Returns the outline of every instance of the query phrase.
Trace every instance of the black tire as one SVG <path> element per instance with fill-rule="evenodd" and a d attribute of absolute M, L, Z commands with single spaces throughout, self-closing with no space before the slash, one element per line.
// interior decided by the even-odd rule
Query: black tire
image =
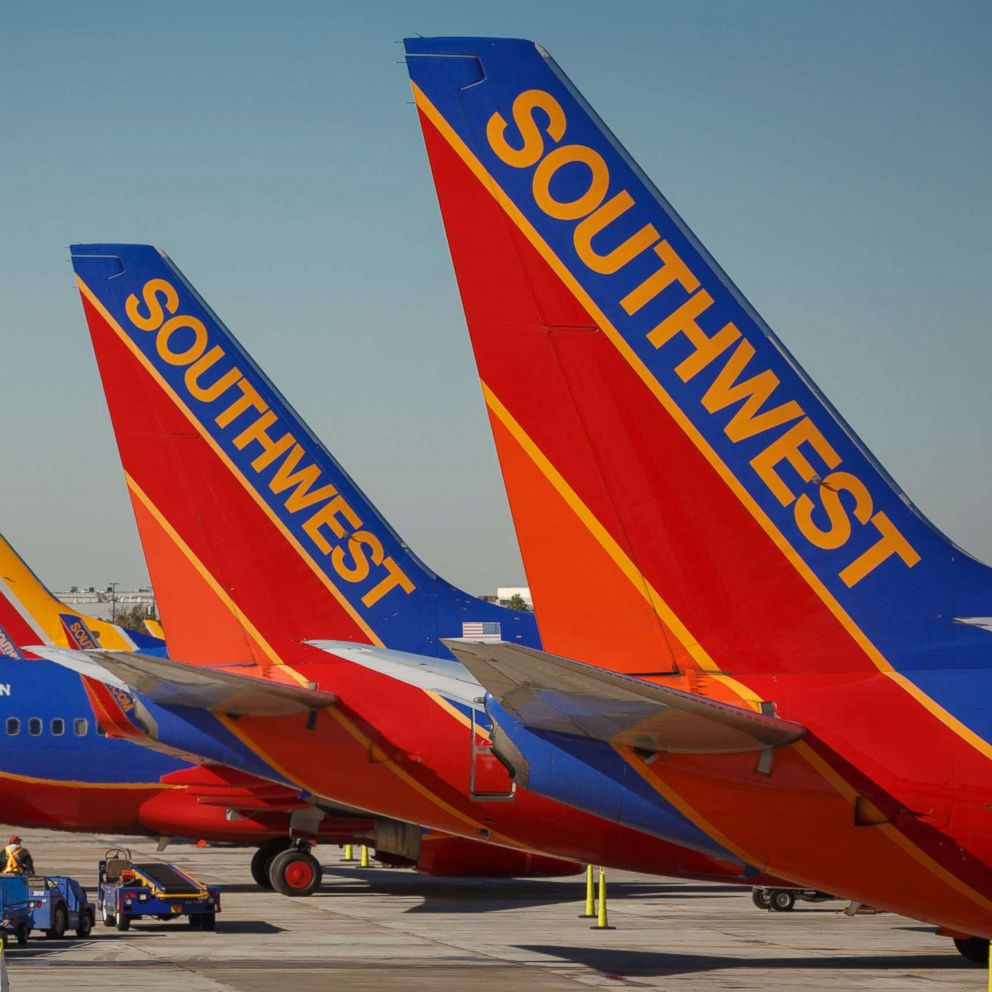
<path fill-rule="evenodd" d="M 270 869 L 270 879 L 274 890 L 284 895 L 294 897 L 308 897 L 319 888 L 322 878 L 322 869 L 318 861 L 309 852 L 293 848 L 278 855 L 273 859 Z"/>
<path fill-rule="evenodd" d="M 188 915 L 187 922 L 190 929 L 201 929 L 202 917 L 198 914 Z"/>
<path fill-rule="evenodd" d="M 19 946 L 24 946 L 28 943 L 29 933 L 28 927 L 24 924 L 19 924 L 15 930 L 15 935 L 16 941 Z"/>
<path fill-rule="evenodd" d="M 125 932 L 129 930 L 131 921 L 131 918 L 122 914 L 117 917 L 115 927 L 120 932 Z"/>
<path fill-rule="evenodd" d="M 102 921 L 104 926 L 112 928 L 116 926 L 116 915 L 105 908 L 102 917 Z"/>
<path fill-rule="evenodd" d="M 45 931 L 47 938 L 52 939 L 63 939 L 68 928 L 68 914 L 64 903 L 59 902 L 56 906 L 53 912 L 52 921 L 52 926 Z"/>
<path fill-rule="evenodd" d="M 977 965 L 984 966 L 989 965 L 989 949 L 990 941 L 984 938 L 976 937 L 968 938 L 955 938 L 954 943 L 959 953 L 969 961 Z"/>
<path fill-rule="evenodd" d="M 752 890 L 752 901 L 757 908 L 768 911 L 771 907 L 771 899 L 769 891 L 763 888 L 757 887 Z"/>
<path fill-rule="evenodd" d="M 795 894 L 789 890 L 781 889 L 774 889 L 769 894 L 771 907 L 774 912 L 788 912 L 793 910 L 796 900 Z"/>
<path fill-rule="evenodd" d="M 251 860 L 250 868 L 253 879 L 261 888 L 271 891 L 273 887 L 270 877 L 270 868 L 274 858 L 290 848 L 293 842 L 289 837 L 274 837 L 263 843 L 256 851 Z"/>
<path fill-rule="evenodd" d="M 201 918 L 201 930 L 208 932 L 213 932 L 216 928 L 216 913 L 209 913 L 207 914 L 203 914 Z"/>
<path fill-rule="evenodd" d="M 84 939 L 88 938 L 91 934 L 94 923 L 93 913 L 88 910 L 82 913 L 79 920 L 79 925 L 76 931 L 78 937 Z"/>

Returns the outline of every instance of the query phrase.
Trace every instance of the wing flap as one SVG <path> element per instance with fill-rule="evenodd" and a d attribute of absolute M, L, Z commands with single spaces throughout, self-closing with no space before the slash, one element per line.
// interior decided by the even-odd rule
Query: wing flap
<path fill-rule="evenodd" d="M 800 724 L 715 701 L 678 689 L 619 674 L 515 644 L 474 642 L 454 639 L 443 642 L 508 712 L 528 728 L 590 738 L 652 751 L 705 754 L 748 752 L 786 745 L 802 737 L 806 731 Z"/>
<path fill-rule="evenodd" d="M 283 716 L 329 707 L 338 701 L 333 694 L 298 686 L 293 686 L 228 671 L 165 660 L 135 652 L 97 651 L 79 652 L 46 646 L 30 649 L 45 658 L 118 689 L 135 690 L 160 705 L 178 706 L 255 716 Z"/>

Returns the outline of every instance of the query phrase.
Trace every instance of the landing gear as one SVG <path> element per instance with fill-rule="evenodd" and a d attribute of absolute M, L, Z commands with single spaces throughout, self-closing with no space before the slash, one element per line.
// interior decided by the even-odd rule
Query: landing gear
<path fill-rule="evenodd" d="M 759 887 L 752 889 L 752 900 L 755 906 L 760 909 L 767 910 L 771 909 L 771 898 L 769 890 Z"/>
<path fill-rule="evenodd" d="M 322 869 L 316 858 L 311 854 L 309 845 L 305 844 L 282 852 L 274 857 L 269 870 L 271 887 L 282 894 L 294 897 L 310 896 L 321 885 Z"/>
<path fill-rule="evenodd" d="M 979 965 L 988 965 L 990 940 L 984 938 L 976 937 L 968 938 L 955 938 L 954 943 L 960 954 L 968 960 Z"/>
<path fill-rule="evenodd" d="M 770 905 L 771 909 L 776 912 L 788 912 L 793 910 L 796 900 L 796 896 L 792 891 L 784 889 L 777 889 L 769 891 Z"/>
<path fill-rule="evenodd" d="M 270 876 L 270 868 L 275 857 L 293 846 L 293 841 L 288 837 L 276 837 L 270 839 L 262 844 L 253 855 L 250 868 L 253 879 L 262 889 L 271 890 L 273 886 Z"/>

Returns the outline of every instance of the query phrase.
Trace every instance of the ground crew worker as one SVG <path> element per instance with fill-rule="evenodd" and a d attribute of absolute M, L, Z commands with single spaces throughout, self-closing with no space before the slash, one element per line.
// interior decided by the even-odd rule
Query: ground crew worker
<path fill-rule="evenodd" d="M 22 845 L 20 837 L 16 835 L 10 835 L 8 844 L 4 850 L 6 858 L 6 862 L 3 870 L 5 874 L 15 874 L 34 875 L 33 859 L 27 848 Z"/>

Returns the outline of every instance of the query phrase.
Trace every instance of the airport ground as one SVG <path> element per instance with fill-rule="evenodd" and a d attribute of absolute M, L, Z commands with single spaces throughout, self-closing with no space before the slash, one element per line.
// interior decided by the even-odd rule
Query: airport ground
<path fill-rule="evenodd" d="M 130 846 L 137 860 L 174 861 L 204 880 L 224 885 L 223 908 L 215 933 L 194 932 L 178 922 L 143 921 L 124 934 L 98 924 L 91 939 L 49 942 L 41 935 L 7 953 L 12 992 L 50 992 L 59 988 L 82 992 L 120 987 L 141 992 L 314 992 L 332 989 L 353 992 L 442 992 L 477 987 L 538 992 L 620 988 L 690 990 L 902 990 L 975 990 L 986 987 L 984 973 L 960 959 L 951 944 L 914 922 L 886 914 L 847 918 L 840 903 L 808 904 L 787 915 L 761 912 L 752 905 L 749 892 L 722 885 L 681 883 L 618 871 L 609 875 L 609 917 L 616 930 L 595 932 L 577 915 L 583 911 L 584 883 L 581 879 L 484 881 L 433 879 L 389 868 L 362 869 L 344 864 L 337 847 L 317 848 L 326 871 L 323 889 L 310 899 L 291 899 L 258 890 L 248 874 L 248 851 L 175 845 L 159 855 L 152 841 L 22 830 L 39 871 L 73 874 L 92 891 L 97 862 L 107 846 Z"/>

